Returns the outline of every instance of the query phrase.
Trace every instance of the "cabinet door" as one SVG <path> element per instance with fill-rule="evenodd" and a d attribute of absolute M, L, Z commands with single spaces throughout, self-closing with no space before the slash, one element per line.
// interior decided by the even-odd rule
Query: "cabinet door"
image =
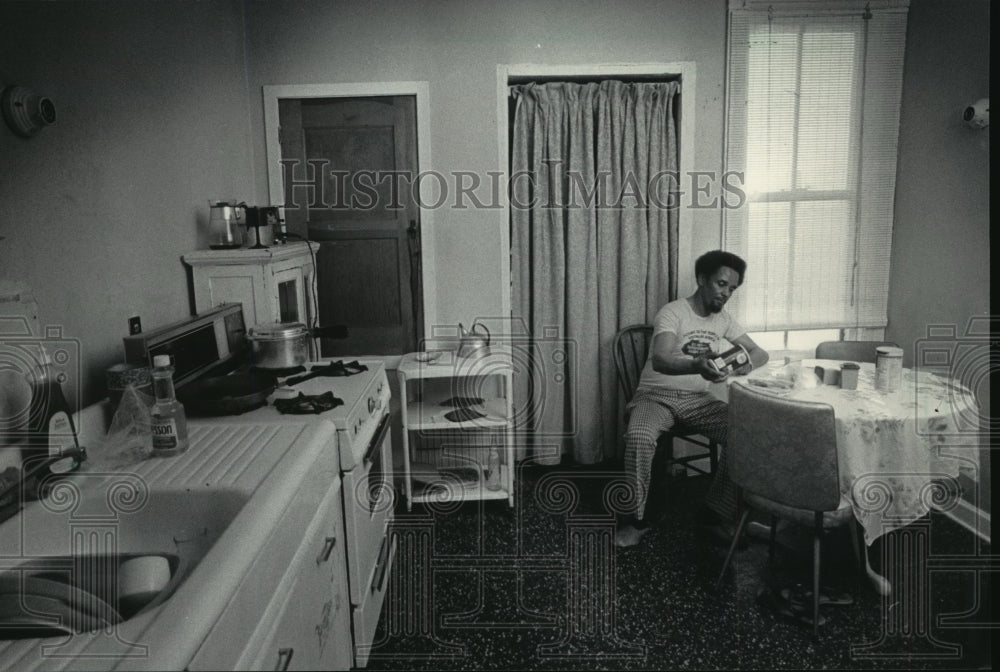
<path fill-rule="evenodd" d="M 264 636 L 263 644 L 255 660 L 249 663 L 250 669 L 309 669 L 348 670 L 352 660 L 352 648 L 350 624 L 351 608 L 347 587 L 342 511 L 340 486 L 330 489 L 307 531 L 304 539 L 274 597 L 280 605 L 281 612 L 269 633 Z"/>
<path fill-rule="evenodd" d="M 271 302 L 265 291 L 263 280 L 263 272 L 261 266 L 216 266 L 194 269 L 193 276 L 195 287 L 196 311 L 202 312 L 223 303 L 240 303 L 243 308 L 245 322 L 249 327 L 261 321 L 270 322 L 268 307 Z"/>

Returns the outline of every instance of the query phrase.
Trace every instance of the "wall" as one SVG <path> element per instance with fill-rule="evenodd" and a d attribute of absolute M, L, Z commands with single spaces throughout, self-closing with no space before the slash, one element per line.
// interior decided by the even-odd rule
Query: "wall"
<path fill-rule="evenodd" d="M 990 273 L 989 130 L 972 130 L 961 119 L 963 108 L 977 99 L 989 96 L 990 3 L 986 0 L 913 0 L 909 11 L 901 117 L 890 286 L 887 338 L 902 345 L 906 354 L 904 364 L 910 367 L 916 341 L 927 336 L 928 325 L 954 325 L 959 336 L 965 333 L 970 318 L 990 314 Z M 983 409 L 990 409 L 990 387 L 982 366 L 972 365 L 965 370 L 966 381 L 973 385 Z M 983 452 L 985 468 L 989 469 L 988 451 Z M 983 494 L 988 511 L 989 491 Z"/>
<path fill-rule="evenodd" d="M 453 1 L 352 3 L 302 2 L 248 3 L 249 74 L 255 157 L 264 157 L 263 116 L 258 96 L 262 85 L 391 81 L 429 81 L 434 171 L 472 171 L 484 176 L 502 165 L 498 147 L 496 74 L 498 64 L 571 65 L 695 61 L 697 70 L 695 169 L 719 170 L 721 165 L 726 15 L 725 2 L 695 2 L 691 0 L 609 2 L 589 0 L 568 2 L 522 0 L 505 2 Z M 434 244 L 436 260 L 437 324 L 471 323 L 473 317 L 501 314 L 501 267 L 509 261 L 500 254 L 502 234 L 509 224 L 500 210 L 458 210 L 448 205 L 434 212 Z M 695 216 L 696 251 L 718 246 L 721 216 L 718 210 L 699 210 Z M 266 171 L 258 170 L 255 180 L 258 199 L 267 198 Z"/>
<path fill-rule="evenodd" d="M 63 325 L 65 333 L 82 341 L 86 362 L 82 395 L 88 403 L 103 395 L 103 369 L 118 358 L 128 316 L 139 313 L 148 329 L 188 313 L 188 283 L 180 255 L 204 245 L 208 198 L 233 196 L 264 202 L 267 194 L 260 86 L 274 84 L 418 80 L 430 82 L 433 169 L 485 172 L 498 169 L 496 64 L 635 63 L 693 61 L 697 67 L 695 169 L 718 170 L 722 163 L 726 4 L 723 0 L 487 2 L 430 1 L 352 2 L 219 0 L 199 2 L 0 2 L 0 82 L 28 85 L 54 98 L 58 122 L 27 141 L 0 130 L 0 275 L 21 279 L 34 287 L 41 306 L 40 323 Z M 913 0 L 909 19 L 887 337 L 907 346 L 925 334 L 927 323 L 951 323 L 963 328 L 969 317 L 987 312 L 989 267 L 988 132 L 965 129 L 959 118 L 964 104 L 988 94 L 989 4 L 986 0 Z M 435 213 L 439 323 L 451 324 L 498 311 L 501 301 L 501 235 L 507 224 L 496 212 L 445 208 Z M 718 245 L 720 213 L 715 209 L 696 212 L 694 252 Z"/>
<path fill-rule="evenodd" d="M 127 317 L 139 314 L 147 329 L 186 317 L 190 311 L 187 276 L 180 255 L 208 244 L 204 230 L 210 197 L 249 197 L 252 165 L 249 149 L 241 3 L 134 2 L 0 2 L 0 84 L 22 84 L 48 96 L 56 103 L 58 121 L 28 140 L 17 137 L 2 125 L 0 136 L 0 275 L 20 280 L 32 287 L 40 306 L 39 324 L 62 326 L 64 335 L 80 340 L 85 366 L 81 380 L 66 383 L 67 394 L 88 404 L 104 396 L 104 368 L 122 359 L 121 339 L 127 332 Z"/>

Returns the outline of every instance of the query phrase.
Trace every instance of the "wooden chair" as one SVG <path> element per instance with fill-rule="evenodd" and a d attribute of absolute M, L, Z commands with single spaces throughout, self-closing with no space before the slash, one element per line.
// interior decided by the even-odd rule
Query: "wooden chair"
<path fill-rule="evenodd" d="M 670 431 L 662 433 L 660 441 L 666 460 L 667 473 L 670 474 L 673 465 L 679 464 L 698 473 L 707 475 L 716 472 L 718 456 L 718 445 L 709 439 L 693 438 L 698 434 L 678 423 Z M 652 338 L 653 326 L 646 324 L 637 324 L 622 329 L 616 334 L 614 342 L 614 356 L 619 382 L 625 395 L 626 402 L 630 402 L 636 390 L 642 370 L 646 362 Z M 674 438 L 682 438 L 705 449 L 690 455 L 674 457 Z M 709 467 L 707 471 L 694 462 L 709 458 Z"/>
<path fill-rule="evenodd" d="M 837 360 L 872 363 L 876 363 L 876 348 L 883 346 L 891 346 L 898 347 L 895 343 L 889 342 L 867 341 L 826 341 L 817 345 L 815 355 L 817 359 Z"/>
<path fill-rule="evenodd" d="M 826 530 L 850 524 L 856 556 L 860 563 L 856 527 L 850 502 L 840 494 L 836 433 L 833 408 L 828 404 L 790 400 L 750 389 L 743 385 L 732 384 L 729 393 L 729 431 L 727 451 L 731 477 L 739 488 L 744 508 L 715 588 L 720 588 L 752 509 L 772 514 L 770 554 L 773 559 L 776 517 L 813 527 L 812 619 L 814 635 L 818 632 L 819 616 L 821 539 Z"/>

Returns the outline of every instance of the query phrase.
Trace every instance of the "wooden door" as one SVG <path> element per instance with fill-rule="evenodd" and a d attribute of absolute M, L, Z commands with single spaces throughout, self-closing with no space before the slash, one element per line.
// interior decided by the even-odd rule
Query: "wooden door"
<path fill-rule="evenodd" d="M 347 325 L 349 336 L 344 339 L 321 339 L 322 356 L 397 354 L 415 351 L 423 335 L 422 292 L 419 235 L 419 209 L 413 195 L 417 168 L 415 95 L 356 98 L 279 99 L 279 135 L 285 179 L 285 213 L 289 230 L 319 242 L 317 257 L 317 297 L 320 326 Z"/>

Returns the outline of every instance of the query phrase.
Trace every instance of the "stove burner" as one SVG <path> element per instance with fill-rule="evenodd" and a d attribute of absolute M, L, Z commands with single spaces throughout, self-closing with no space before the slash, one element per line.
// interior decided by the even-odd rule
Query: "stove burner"
<path fill-rule="evenodd" d="M 313 365 L 308 373 L 285 380 L 283 385 L 292 386 L 310 379 L 317 377 L 343 377 L 355 375 L 368 370 L 367 366 L 359 363 L 357 360 L 345 364 L 342 359 L 325 365 Z"/>
<path fill-rule="evenodd" d="M 278 411 L 284 414 L 318 414 L 344 404 L 343 400 L 334 396 L 331 390 L 319 395 L 306 395 L 300 392 L 297 397 L 289 399 L 275 399 L 273 405 Z"/>

